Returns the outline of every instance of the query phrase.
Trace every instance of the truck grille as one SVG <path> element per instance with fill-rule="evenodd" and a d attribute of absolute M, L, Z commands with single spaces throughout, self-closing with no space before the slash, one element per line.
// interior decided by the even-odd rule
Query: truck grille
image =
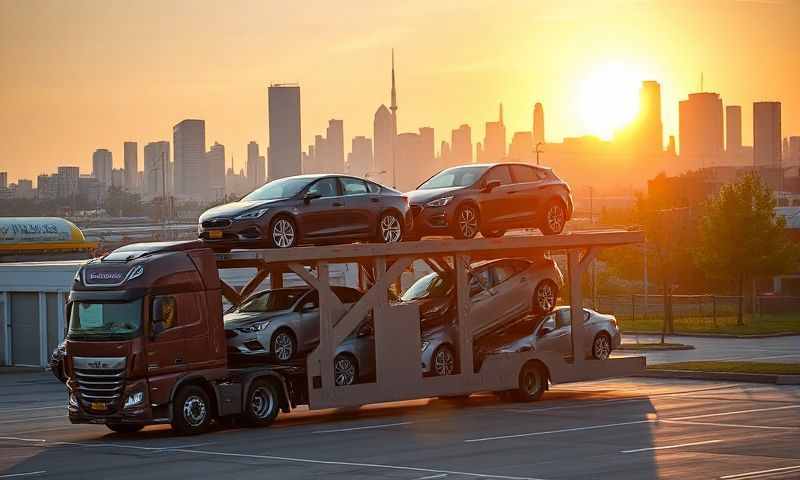
<path fill-rule="evenodd" d="M 87 401 L 92 402 L 98 401 L 107 402 L 112 402 L 121 396 L 125 378 L 125 368 L 121 369 L 75 369 L 76 381 L 78 385 L 78 393 L 80 397 Z"/>

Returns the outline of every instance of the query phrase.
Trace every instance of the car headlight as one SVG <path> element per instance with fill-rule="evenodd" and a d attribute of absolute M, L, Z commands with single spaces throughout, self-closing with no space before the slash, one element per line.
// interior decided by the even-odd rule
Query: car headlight
<path fill-rule="evenodd" d="M 270 325 L 270 321 L 266 321 L 264 322 L 260 322 L 244 327 L 237 328 L 235 329 L 241 333 L 251 333 L 265 330 Z"/>
<path fill-rule="evenodd" d="M 142 403 L 144 399 L 144 391 L 138 391 L 129 395 L 126 399 L 124 404 L 124 408 L 128 408 L 136 406 Z"/>
<path fill-rule="evenodd" d="M 446 196 L 448 197 L 444 197 L 433 200 L 425 204 L 425 206 L 430 207 L 442 207 L 447 205 L 454 197 L 455 196 Z"/>
<path fill-rule="evenodd" d="M 430 341 L 423 341 L 421 345 L 421 352 L 423 352 L 429 347 L 430 343 Z"/>
<path fill-rule="evenodd" d="M 234 217 L 234 220 L 241 220 L 258 218 L 264 215 L 269 209 L 265 208 L 261 209 L 250 211 Z"/>

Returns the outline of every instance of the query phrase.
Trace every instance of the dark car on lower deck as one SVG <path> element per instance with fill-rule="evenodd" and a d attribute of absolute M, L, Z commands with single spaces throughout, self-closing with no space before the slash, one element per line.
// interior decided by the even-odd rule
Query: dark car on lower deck
<path fill-rule="evenodd" d="M 368 241 L 391 243 L 402 241 L 410 226 L 410 210 L 407 198 L 401 193 L 365 179 L 344 175 L 301 175 L 271 181 L 247 195 L 239 201 L 222 205 L 209 209 L 200 216 L 198 231 L 200 239 L 222 248 L 235 248 L 245 246 L 287 248 L 302 244 L 323 244 Z"/>
<path fill-rule="evenodd" d="M 573 205 L 569 186 L 548 168 L 518 163 L 498 163 L 494 164 L 476 164 L 454 167 L 441 171 L 423 183 L 415 190 L 407 193 L 414 218 L 414 236 L 443 235 L 469 239 L 480 233 L 485 237 L 500 237 L 508 230 L 519 228 L 537 228 L 547 235 L 561 233 L 566 223 L 572 217 Z"/>

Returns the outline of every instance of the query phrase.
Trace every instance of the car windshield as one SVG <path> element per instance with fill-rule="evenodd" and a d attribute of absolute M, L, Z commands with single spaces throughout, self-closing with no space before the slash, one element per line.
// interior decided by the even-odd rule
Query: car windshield
<path fill-rule="evenodd" d="M 243 313 L 268 312 L 283 311 L 291 308 L 295 303 L 306 291 L 300 290 L 276 290 L 261 293 L 251 297 L 239 306 L 236 311 Z"/>
<path fill-rule="evenodd" d="M 270 182 L 255 190 L 242 198 L 242 201 L 260 201 L 282 199 L 292 197 L 297 194 L 307 185 L 315 179 L 310 177 L 287 177 Z"/>
<path fill-rule="evenodd" d="M 76 301 L 71 304 L 68 337 L 75 339 L 116 338 L 133 336 L 139 331 L 142 321 L 142 299 L 129 302 L 98 302 Z"/>
<path fill-rule="evenodd" d="M 413 285 L 406 290 L 401 297 L 401 301 L 409 301 L 418 300 L 423 298 L 436 297 L 444 297 L 449 295 L 451 288 L 450 283 L 446 279 L 442 279 L 437 273 L 433 272 L 416 281 Z"/>
<path fill-rule="evenodd" d="M 455 187 L 468 186 L 474 184 L 486 170 L 489 167 L 483 166 L 466 166 L 462 167 L 456 167 L 445 170 L 437 174 L 418 187 L 419 190 Z"/>

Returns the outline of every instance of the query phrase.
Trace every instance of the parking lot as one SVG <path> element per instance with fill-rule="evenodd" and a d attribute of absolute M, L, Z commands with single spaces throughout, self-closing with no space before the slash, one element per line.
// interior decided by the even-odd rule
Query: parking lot
<path fill-rule="evenodd" d="M 111 434 L 104 426 L 69 425 L 64 411 L 64 388 L 47 374 L 0 375 L 0 478 L 149 478 L 326 478 L 357 479 L 390 478 L 414 480 L 455 479 L 678 478 L 716 478 L 731 480 L 799 477 L 800 469 L 800 387 L 654 379 L 622 379 L 555 386 L 538 404 L 505 403 L 490 395 L 475 395 L 462 404 L 430 399 L 369 406 L 349 411 L 310 411 L 303 409 L 279 417 L 272 427 L 263 429 L 221 428 L 197 437 L 177 437 L 165 426 L 150 427 L 136 435 Z"/>

